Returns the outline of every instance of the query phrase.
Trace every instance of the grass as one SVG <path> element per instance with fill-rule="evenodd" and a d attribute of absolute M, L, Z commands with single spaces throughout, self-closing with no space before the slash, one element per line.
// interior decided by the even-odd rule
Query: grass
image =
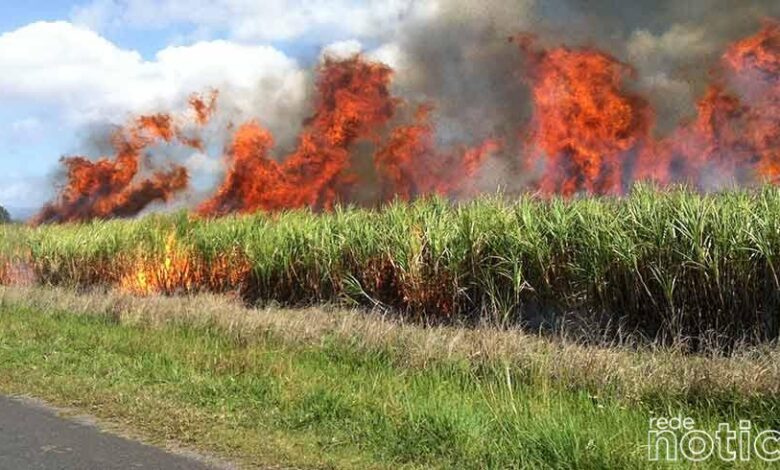
<path fill-rule="evenodd" d="M 175 442 L 230 458 L 249 466 L 293 466 L 311 468 L 650 468 L 644 445 L 650 416 L 680 414 L 693 417 L 699 426 L 714 430 L 717 422 L 750 419 L 760 430 L 777 426 L 777 351 L 769 346 L 726 355 L 684 355 L 674 350 L 602 348 L 539 338 L 518 331 L 466 330 L 449 327 L 424 328 L 357 312 L 323 308 L 305 310 L 249 309 L 217 297 L 139 299 L 117 293 L 81 295 L 59 290 L 1 288 L 0 293 L 0 390 L 6 393 L 28 393 L 123 423 L 156 443 Z M 742 466 L 761 466 L 756 460 Z"/>
<path fill-rule="evenodd" d="M 524 323 L 532 328 L 556 326 L 567 315 L 583 316 L 601 329 L 637 331 L 651 339 L 697 337 L 713 332 L 731 340 L 778 338 L 780 330 L 780 188 L 769 187 L 704 195 L 682 190 L 660 192 L 640 186 L 629 197 L 541 200 L 526 196 L 514 201 L 486 197 L 458 205 L 436 199 L 394 204 L 379 210 L 341 208 L 323 215 L 300 211 L 209 220 L 193 218 L 186 214 L 160 215 L 129 221 L 101 221 L 80 225 L 48 226 L 35 229 L 21 226 L 0 226 L 0 283 L 13 283 L 20 268 L 28 275 L 20 277 L 46 285 L 84 286 L 113 285 L 142 293 L 237 292 L 249 303 L 275 302 L 292 306 L 334 303 L 387 309 L 427 321 L 491 322 L 501 324 Z"/>

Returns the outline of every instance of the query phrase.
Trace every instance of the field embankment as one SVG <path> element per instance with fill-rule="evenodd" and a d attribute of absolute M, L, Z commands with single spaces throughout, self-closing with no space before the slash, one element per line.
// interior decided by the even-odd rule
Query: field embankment
<path fill-rule="evenodd" d="M 557 325 L 565 315 L 591 319 L 591 325 L 638 332 L 649 337 L 700 337 L 707 334 L 733 339 L 775 339 L 780 331 L 780 188 L 703 195 L 684 191 L 658 192 L 643 187 L 625 198 L 542 200 L 526 197 L 510 202 L 491 197 L 456 205 L 437 200 L 392 205 L 380 210 L 340 209 L 322 215 L 301 211 L 270 215 L 200 219 L 183 214 L 34 228 L 18 226 L 0 227 L 0 283 L 87 287 L 109 286 L 140 294 L 200 292 L 235 293 L 251 303 L 271 301 L 294 306 L 335 303 L 380 307 L 418 319 L 505 323 L 523 322 L 532 328 Z"/>
<path fill-rule="evenodd" d="M 694 418 L 701 428 L 715 430 L 717 423 L 749 418 L 757 429 L 777 428 L 778 388 L 780 381 L 776 348 L 747 349 L 727 355 L 691 355 L 668 349 L 584 346 L 513 331 L 443 327 L 425 328 L 359 312 L 320 308 L 307 310 L 249 309 L 214 295 L 180 299 L 153 297 L 144 299 L 122 294 L 77 294 L 60 289 L 0 288 L 0 392 L 30 394 L 120 423 L 155 443 L 174 443 L 208 451 L 249 466 L 274 465 L 323 468 L 651 468 L 645 446 L 649 416 L 681 413 Z M 742 462 L 744 468 L 761 467 L 761 461 Z"/>

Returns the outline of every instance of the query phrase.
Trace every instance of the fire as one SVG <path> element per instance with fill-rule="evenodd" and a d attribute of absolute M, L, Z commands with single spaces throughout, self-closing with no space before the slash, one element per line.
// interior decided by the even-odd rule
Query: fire
<path fill-rule="evenodd" d="M 540 184 L 541 191 L 548 194 L 555 193 L 567 196 L 583 191 L 592 194 L 613 194 L 622 192 L 622 181 L 628 157 L 648 136 L 652 119 L 649 104 L 639 96 L 624 91 L 622 85 L 625 77 L 633 75 L 634 70 L 609 55 L 595 50 L 560 47 L 550 50 L 534 50 L 534 40 L 529 36 L 518 36 L 515 40 L 529 59 L 532 72 L 533 117 L 532 147 L 544 154 L 545 168 Z"/>
<path fill-rule="evenodd" d="M 329 209 L 342 192 L 355 180 L 349 173 L 350 148 L 359 139 L 377 139 L 376 130 L 393 116 L 396 104 L 388 89 L 392 71 L 384 65 L 369 62 L 358 56 L 345 60 L 328 59 L 320 66 L 314 115 L 307 120 L 296 151 L 279 163 L 267 156 L 273 145 L 273 136 L 254 121 L 243 125 L 238 130 L 229 151 L 230 166 L 223 182 L 214 196 L 200 205 L 199 212 L 204 215 L 219 215 L 231 212 L 253 212 L 259 210 L 277 210 L 301 207 Z"/>
<path fill-rule="evenodd" d="M 450 195 L 462 190 L 464 184 L 476 174 L 486 156 L 497 150 L 500 146 L 496 140 L 488 139 L 475 148 L 464 148 L 448 154 L 440 153 L 435 147 L 434 129 L 430 122 L 430 116 L 433 111 L 433 105 L 427 104 L 419 107 L 416 113 L 414 124 L 400 127 L 394 130 L 386 144 L 375 156 L 375 165 L 383 186 L 383 200 L 390 200 L 396 197 L 403 200 L 408 200 L 421 195 L 433 194 Z"/>
<path fill-rule="evenodd" d="M 534 118 L 532 133 L 532 149 L 542 153 L 546 165 L 539 186 L 543 193 L 569 195 L 581 192 L 592 194 L 618 194 L 625 191 L 625 182 L 649 179 L 661 184 L 685 183 L 701 189 L 719 187 L 726 183 L 744 185 L 759 181 L 780 182 L 780 23 L 768 22 L 758 33 L 731 45 L 722 58 L 722 75 L 709 88 L 698 104 L 696 118 L 658 141 L 649 137 L 654 114 L 645 100 L 622 89 L 624 78 L 633 76 L 634 70 L 608 55 L 596 50 L 560 48 L 538 51 L 533 49 L 533 40 L 529 35 L 515 38 L 531 62 Z"/>
<path fill-rule="evenodd" d="M 305 121 L 294 152 L 278 160 L 273 158 L 274 136 L 255 120 L 238 125 L 227 148 L 225 177 L 213 194 L 196 209 L 199 215 L 208 216 L 301 208 L 326 211 L 339 201 L 350 202 L 352 186 L 371 180 L 359 180 L 356 168 L 367 168 L 357 160 L 356 143 L 367 142 L 374 144 L 373 167 L 381 189 L 380 200 L 407 200 L 430 194 L 466 196 L 485 159 L 499 150 L 525 144 L 524 167 L 541 172 L 534 185 L 543 194 L 577 194 L 608 195 L 624 193 L 634 181 L 651 179 L 661 184 L 682 182 L 705 190 L 729 182 L 748 184 L 764 181 L 780 184 L 780 23 L 768 21 L 757 34 L 733 43 L 724 53 L 713 83 L 699 102 L 696 116 L 660 140 L 650 136 L 655 114 L 646 100 L 627 89 L 635 69 L 606 53 L 591 48 L 541 47 L 530 34 L 512 38 L 528 61 L 528 79 L 532 100 L 532 117 L 528 129 L 518 129 L 518 135 L 529 135 L 527 142 L 505 142 L 490 138 L 472 147 L 460 146 L 446 151 L 437 148 L 433 103 L 420 104 L 411 123 L 399 119 L 397 109 L 411 104 L 391 94 L 392 69 L 358 55 L 347 59 L 327 58 L 318 66 L 313 114 Z M 156 171 L 141 168 L 142 154 L 153 145 L 165 142 L 204 150 L 201 140 L 188 134 L 178 118 L 165 113 L 138 117 L 113 137 L 115 156 L 94 161 L 78 156 L 63 159 L 68 179 L 56 200 L 46 205 L 34 220 L 34 224 L 133 216 L 155 201 L 166 202 L 189 185 L 187 170 L 178 164 Z M 218 92 L 190 98 L 190 122 L 204 127 L 216 110 Z M 390 121 L 400 123 L 388 131 Z"/>
<path fill-rule="evenodd" d="M 85 157 L 78 156 L 62 158 L 62 162 L 66 169 L 67 181 L 56 200 L 46 205 L 32 221 L 34 225 L 56 222 L 79 222 L 99 218 L 103 219 L 134 216 L 154 201 L 169 201 L 175 193 L 187 187 L 189 178 L 186 168 L 171 163 L 169 170 L 154 171 L 148 178 L 140 179 L 142 152 L 151 145 L 161 142 L 171 143 L 175 142 L 198 149 L 202 148 L 199 139 L 188 137 L 169 114 L 161 114 L 139 116 L 126 128 L 118 131 L 113 135 L 112 143 L 116 153 L 113 159 L 103 158 L 93 162 Z M 208 117 L 208 107 L 200 108 L 201 99 L 195 96 L 190 98 L 200 122 Z"/>
<path fill-rule="evenodd" d="M 653 179 L 661 183 L 684 182 L 703 189 L 722 183 L 749 184 L 756 181 L 780 182 L 780 23 L 768 22 L 758 34 L 734 43 L 722 57 L 727 81 L 734 85 L 730 91 L 725 84 L 712 84 L 698 105 L 698 114 L 693 122 L 680 128 L 667 138 L 644 151 L 637 167 L 637 179 Z"/>
<path fill-rule="evenodd" d="M 217 101 L 219 94 L 217 90 L 212 90 L 208 97 L 204 97 L 196 94 L 192 95 L 189 100 L 189 104 L 195 115 L 195 119 L 196 123 L 202 126 L 207 124 L 216 110 Z"/>
<path fill-rule="evenodd" d="M 740 122 L 745 114 L 745 109 L 737 98 L 719 86 L 712 85 L 697 106 L 698 114 L 695 121 L 674 131 L 672 135 L 658 142 L 653 142 L 642 151 L 637 164 L 635 177 L 639 180 L 652 180 L 661 184 L 682 183 L 701 188 L 735 179 L 740 172 L 744 173 L 751 163 L 751 156 Z M 749 172 L 740 176 L 742 180 L 750 176 Z"/>
<path fill-rule="evenodd" d="M 135 258 L 134 265 L 120 281 L 120 289 L 138 295 L 149 295 L 155 293 L 174 293 L 180 290 L 187 292 L 192 290 L 194 286 L 200 285 L 202 280 L 198 274 L 193 268 L 193 264 L 188 250 L 179 246 L 175 234 L 171 233 L 166 241 L 161 262 L 154 256 L 140 256 Z"/>
<path fill-rule="evenodd" d="M 163 250 L 160 254 L 141 252 L 132 254 L 124 261 L 125 265 L 118 282 L 120 290 L 137 295 L 189 293 L 207 289 L 212 292 L 235 292 L 240 294 L 243 287 L 247 285 L 247 280 L 251 271 L 251 265 L 247 258 L 237 251 L 222 253 L 209 260 L 195 254 L 191 248 L 180 243 L 175 233 L 169 233 Z"/>
<path fill-rule="evenodd" d="M 724 60 L 736 73 L 755 73 L 759 79 L 766 81 L 767 85 L 777 87 L 780 73 L 780 22 L 767 19 L 761 30 L 756 34 L 740 41 L 731 46 L 724 56 Z"/>
<path fill-rule="evenodd" d="M 30 262 L 18 259 L 16 260 L 0 260 L 0 285 L 21 286 L 30 286 L 36 284 L 37 278 L 33 267 Z"/>
<path fill-rule="evenodd" d="M 748 108 L 743 119 L 746 138 L 753 152 L 759 176 L 763 179 L 775 183 L 780 182 L 780 22 L 768 21 L 759 33 L 734 44 L 724 55 L 724 62 L 736 76 L 737 86 L 744 90 L 742 98 Z"/>

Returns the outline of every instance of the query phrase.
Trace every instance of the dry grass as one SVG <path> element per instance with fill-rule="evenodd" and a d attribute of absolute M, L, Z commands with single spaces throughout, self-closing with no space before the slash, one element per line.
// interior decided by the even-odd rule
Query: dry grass
<path fill-rule="evenodd" d="M 482 365 L 499 364 L 541 384 L 557 384 L 569 388 L 587 390 L 595 396 L 614 396 L 634 403 L 660 396 L 686 400 L 737 397 L 741 400 L 776 397 L 780 390 L 780 352 L 777 347 L 768 345 L 738 349 L 727 355 L 717 351 L 707 354 L 685 354 L 684 348 L 603 346 L 585 345 L 559 338 L 545 338 L 520 331 L 489 328 L 461 328 L 449 326 L 422 327 L 377 314 L 369 315 L 364 311 L 324 307 L 292 310 L 277 308 L 250 309 L 225 296 L 203 295 L 176 298 L 164 297 L 140 298 L 116 292 L 77 293 L 61 289 L 29 287 L 0 287 L 0 303 L 27 306 L 42 310 L 107 316 L 120 323 L 159 327 L 173 323 L 197 327 L 215 327 L 248 341 L 258 335 L 271 334 L 285 341 L 306 344 L 317 344 L 333 338 L 346 341 L 357 350 L 387 350 L 394 359 L 410 367 L 424 367 L 430 363 L 444 361 L 463 361 L 476 370 Z"/>

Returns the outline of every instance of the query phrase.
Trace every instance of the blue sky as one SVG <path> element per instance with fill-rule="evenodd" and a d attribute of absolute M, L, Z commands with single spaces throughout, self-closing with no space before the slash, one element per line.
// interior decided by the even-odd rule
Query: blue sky
<path fill-rule="evenodd" d="M 51 194 L 48 186 L 60 156 L 78 151 L 81 129 L 62 125 L 61 121 L 48 108 L 45 103 L 38 103 L 22 98 L 16 98 L 3 96 L 4 105 L 0 110 L 0 153 L 2 160 L 0 175 L 0 205 L 4 204 L 13 208 L 25 208 L 38 205 Z M 29 0 L 25 2 L 1 2 L 0 7 L 0 34 L 14 31 L 29 24 L 41 21 L 69 21 L 74 11 L 81 3 L 63 0 Z M 185 33 L 186 27 L 174 27 L 149 30 L 134 28 L 111 28 L 102 34 L 121 48 L 136 50 L 146 58 L 153 58 L 155 53 L 175 38 Z"/>
<path fill-rule="evenodd" d="M 282 111 L 298 105 L 304 99 L 307 69 L 319 56 L 324 47 L 373 49 L 382 46 L 382 37 L 413 2 L 409 0 L 371 1 L 343 0 L 270 0 L 261 2 L 246 0 L 32 0 L 0 3 L 0 133 L 0 204 L 13 209 L 38 207 L 52 196 L 60 156 L 81 153 L 98 157 L 88 144 L 95 128 L 124 123 L 130 114 L 179 105 L 188 94 L 213 86 L 226 89 L 226 106 L 240 109 L 239 116 L 261 118 L 271 125 L 284 119 Z M 214 171 L 214 164 L 202 164 L 200 169 Z M 259 90 L 258 83 L 274 84 Z"/>

